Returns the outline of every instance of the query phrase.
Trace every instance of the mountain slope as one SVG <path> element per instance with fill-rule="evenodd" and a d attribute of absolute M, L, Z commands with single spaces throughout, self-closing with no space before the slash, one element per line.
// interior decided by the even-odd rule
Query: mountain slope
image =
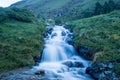
<path fill-rule="evenodd" d="M 120 72 L 120 62 L 119 64 L 120 56 L 120 30 L 119 32 L 120 28 L 120 11 L 115 11 L 108 14 L 102 15 L 101 15 L 85 19 L 83 19 L 75 21 L 69 23 L 69 27 L 70 25 L 71 27 L 72 28 L 75 35 L 74 42 L 76 47 L 78 47 L 79 54 L 80 52 L 84 57 L 88 58 L 92 57 L 93 61 L 93 63 L 98 63 L 103 62 L 101 63 L 106 62 L 106 63 L 113 62 L 115 64 L 115 68 L 112 70 L 116 70 L 115 71 L 119 76 Z M 84 50 L 88 50 L 91 51 L 87 54 L 86 54 L 83 52 L 81 52 L 81 48 L 86 49 Z M 91 56 L 92 55 L 94 56 Z"/>
<path fill-rule="evenodd" d="M 33 57 L 35 56 L 39 56 L 41 51 L 42 51 L 43 46 L 44 42 L 43 40 L 43 36 L 42 36 L 44 31 L 45 31 L 44 23 L 41 21 L 36 21 L 36 20 L 35 16 L 31 15 L 30 11 L 27 10 L 26 9 L 24 13 L 24 9 L 16 9 L 12 8 L 14 9 L 0 9 L 0 73 L 6 71 L 18 68 L 27 67 L 25 66 L 30 66 L 34 65 L 34 62 Z M 27 17 L 26 15 L 27 12 Z M 22 15 L 21 13 L 22 11 Z M 15 11 L 16 10 L 18 11 Z"/>
<path fill-rule="evenodd" d="M 72 20 L 77 18 L 78 19 L 91 16 L 93 13 L 95 6 L 96 2 L 100 2 L 101 5 L 105 4 L 103 3 L 110 1 L 108 0 L 34 0 L 36 1 L 30 0 L 23 0 L 23 1 L 16 3 L 10 6 L 13 7 L 20 7 L 27 8 L 33 11 L 37 17 L 42 18 L 40 17 L 48 18 L 52 18 L 56 17 L 62 19 L 62 20 L 66 19 L 68 20 Z M 120 0 L 113 0 L 116 2 L 114 3 L 119 3 L 120 1 Z"/>
<path fill-rule="evenodd" d="M 63 6 L 71 0 L 34 0 L 36 1 L 30 0 L 23 0 L 23 1 L 13 4 L 12 7 L 22 7 L 27 8 L 33 11 L 36 15 L 40 17 L 39 15 L 42 15 L 43 17 L 44 13 L 49 13 L 47 12 L 57 9 L 62 7 L 60 6 Z"/>

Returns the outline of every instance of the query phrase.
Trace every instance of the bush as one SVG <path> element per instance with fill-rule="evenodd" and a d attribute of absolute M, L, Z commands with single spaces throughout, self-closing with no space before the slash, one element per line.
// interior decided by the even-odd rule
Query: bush
<path fill-rule="evenodd" d="M 33 22 L 37 20 L 33 13 L 30 11 L 26 9 L 18 8 L 0 8 L 0 22 L 2 22 L 9 19 L 13 19 L 18 21 L 27 22 Z"/>
<path fill-rule="evenodd" d="M 36 19 L 32 12 L 26 9 L 15 8 L 11 8 L 11 9 L 7 11 L 8 17 L 19 21 L 28 22 L 32 22 L 36 20 Z"/>
<path fill-rule="evenodd" d="M 62 24 L 62 21 L 58 18 L 55 19 L 55 24 L 58 25 Z"/>
<path fill-rule="evenodd" d="M 4 9 L 2 8 L 0 8 L 0 22 L 4 21 L 5 19 L 6 21 L 7 16 Z"/>

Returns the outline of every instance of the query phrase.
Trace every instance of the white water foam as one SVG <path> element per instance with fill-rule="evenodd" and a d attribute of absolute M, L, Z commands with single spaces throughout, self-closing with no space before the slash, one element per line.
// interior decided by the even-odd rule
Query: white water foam
<path fill-rule="evenodd" d="M 70 40 L 71 40 L 69 36 L 73 34 L 67 29 L 66 29 L 62 26 L 54 26 L 52 32 L 48 34 L 48 35 L 45 39 L 45 47 L 42 54 L 41 64 L 40 62 L 39 66 L 35 66 L 34 69 L 35 70 L 39 71 L 40 70 L 44 70 L 45 72 L 45 76 L 47 76 L 49 80 L 58 80 L 56 79 L 61 80 L 93 80 L 86 74 L 85 73 L 85 69 L 89 66 L 90 62 L 85 60 L 79 56 L 77 54 L 73 46 L 67 43 L 69 39 Z M 78 65 L 74 63 L 76 63 L 77 62 L 83 64 L 84 67 L 79 67 L 73 65 Z M 64 64 L 65 63 L 67 64 Z M 70 66 L 71 65 L 73 66 Z"/>

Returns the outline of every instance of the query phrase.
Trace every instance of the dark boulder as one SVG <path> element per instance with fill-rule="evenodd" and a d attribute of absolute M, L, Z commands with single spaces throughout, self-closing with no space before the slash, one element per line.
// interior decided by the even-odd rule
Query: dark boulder
<path fill-rule="evenodd" d="M 112 63 L 108 62 L 104 62 L 100 63 L 96 63 L 92 64 L 92 66 L 87 68 L 86 71 L 87 74 L 91 75 L 91 77 L 92 77 L 96 80 L 119 80 L 116 76 L 114 72 L 112 71 L 113 65 Z"/>
<path fill-rule="evenodd" d="M 74 63 L 74 67 L 77 67 L 84 68 L 84 66 L 82 62 L 77 61 L 75 62 Z"/>
<path fill-rule="evenodd" d="M 66 34 L 63 30 L 61 34 L 63 35 L 61 36 L 66 36 Z"/>
<path fill-rule="evenodd" d="M 45 33 L 51 34 L 53 30 L 53 28 L 47 28 L 47 32 Z"/>
<path fill-rule="evenodd" d="M 63 62 L 63 64 L 69 67 L 72 67 L 73 65 L 72 61 L 65 61 L 67 62 Z"/>
<path fill-rule="evenodd" d="M 43 75 L 41 76 L 45 75 L 45 71 L 44 70 L 40 70 L 34 73 L 37 75 Z"/>
<path fill-rule="evenodd" d="M 98 80 L 100 76 L 101 73 L 102 72 L 97 69 L 91 68 L 93 67 L 88 67 L 86 70 L 87 75 L 88 74 L 96 80 Z"/>
<path fill-rule="evenodd" d="M 51 36 L 52 38 L 58 35 L 56 34 L 58 33 L 55 33 L 51 34 Z"/>
<path fill-rule="evenodd" d="M 39 65 L 40 61 L 40 55 L 36 56 L 33 57 L 35 64 L 36 65 L 34 66 Z"/>
<path fill-rule="evenodd" d="M 75 67 L 80 68 L 84 68 L 84 66 L 82 62 L 76 61 L 65 61 L 67 62 L 63 62 L 63 64 L 69 67 Z"/>
<path fill-rule="evenodd" d="M 93 49 L 89 49 L 81 46 L 77 48 L 79 50 L 77 50 L 79 54 L 80 55 L 84 57 L 84 58 L 88 60 L 92 60 L 94 56 L 95 51 Z"/>

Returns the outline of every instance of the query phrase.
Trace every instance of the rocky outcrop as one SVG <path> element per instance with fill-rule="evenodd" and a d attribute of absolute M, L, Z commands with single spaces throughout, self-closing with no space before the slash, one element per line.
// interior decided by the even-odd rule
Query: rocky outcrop
<path fill-rule="evenodd" d="M 22 68 L 21 69 L 10 71 L 6 73 L 2 73 L 2 75 L 0 72 L 0 80 L 49 80 L 47 76 L 44 76 L 44 70 L 40 70 L 35 73 L 37 74 L 32 74 L 34 73 L 30 71 L 30 68 L 24 68 L 26 69 Z"/>
<path fill-rule="evenodd" d="M 101 63 L 96 63 L 92 65 L 92 66 L 87 68 L 86 71 L 86 73 L 90 75 L 96 80 L 120 80 L 120 78 L 117 78 L 114 72 L 112 71 L 113 67 L 114 64 L 110 62 L 103 62 Z"/>
<path fill-rule="evenodd" d="M 88 60 L 92 60 L 94 56 L 95 50 L 86 48 L 81 46 L 80 45 L 77 49 L 77 50 L 79 54 L 80 55 L 84 57 L 84 58 Z"/>
<path fill-rule="evenodd" d="M 36 56 L 33 57 L 34 61 L 35 64 L 33 65 L 39 65 L 40 61 L 40 55 Z"/>
<path fill-rule="evenodd" d="M 45 75 L 45 71 L 44 70 L 40 70 L 34 73 L 37 75 Z"/>
<path fill-rule="evenodd" d="M 61 63 L 69 67 L 72 67 L 73 65 L 72 61 L 68 61 Z"/>
<path fill-rule="evenodd" d="M 78 61 L 65 61 L 67 62 L 63 62 L 63 64 L 69 67 L 75 67 L 80 68 L 84 68 L 84 66 L 82 62 Z"/>

